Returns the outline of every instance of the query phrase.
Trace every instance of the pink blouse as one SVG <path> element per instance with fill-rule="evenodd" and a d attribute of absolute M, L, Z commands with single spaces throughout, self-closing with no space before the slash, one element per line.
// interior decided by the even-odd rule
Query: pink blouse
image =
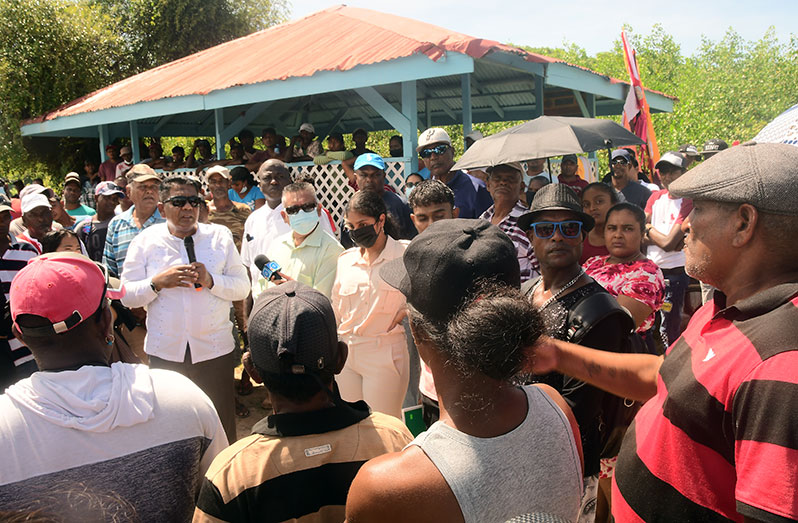
<path fill-rule="evenodd" d="M 607 264 L 608 255 L 591 257 L 582 265 L 587 274 L 614 296 L 623 295 L 636 300 L 650 307 L 652 312 L 637 330 L 640 334 L 653 326 L 655 319 L 655 314 L 662 306 L 664 299 L 665 284 L 662 272 L 656 264 L 648 259 L 625 263 Z"/>

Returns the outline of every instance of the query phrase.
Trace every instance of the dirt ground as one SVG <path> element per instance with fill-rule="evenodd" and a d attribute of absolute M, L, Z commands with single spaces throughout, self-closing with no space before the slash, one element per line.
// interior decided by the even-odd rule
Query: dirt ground
<path fill-rule="evenodd" d="M 271 413 L 271 409 L 263 406 L 264 400 L 268 404 L 266 392 L 263 386 L 253 382 L 254 388 L 251 394 L 244 396 L 236 395 L 237 399 L 247 407 L 250 412 L 249 416 L 244 418 L 237 416 L 236 421 L 237 437 L 240 439 L 249 435 L 253 425 Z M 235 377 L 237 381 L 240 377 L 243 368 L 240 364 L 235 370 Z"/>

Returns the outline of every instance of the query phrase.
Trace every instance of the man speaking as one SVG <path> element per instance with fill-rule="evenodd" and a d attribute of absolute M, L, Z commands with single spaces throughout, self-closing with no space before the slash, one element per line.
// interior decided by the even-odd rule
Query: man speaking
<path fill-rule="evenodd" d="M 244 299 L 250 290 L 246 271 L 227 228 L 213 224 L 198 224 L 200 197 L 198 180 L 189 177 L 176 175 L 164 180 L 160 187 L 159 211 L 168 221 L 146 228 L 131 243 L 123 269 L 122 279 L 127 291 L 122 303 L 129 307 L 148 307 L 146 349 L 152 367 L 176 371 L 188 377 L 210 397 L 220 417 L 229 441 L 236 441 L 233 366 L 234 341 L 229 313 L 232 301 Z"/>

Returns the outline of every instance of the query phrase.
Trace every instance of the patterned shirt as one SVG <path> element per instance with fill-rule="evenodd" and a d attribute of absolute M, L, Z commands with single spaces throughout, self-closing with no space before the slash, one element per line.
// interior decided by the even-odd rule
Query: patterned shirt
<path fill-rule="evenodd" d="M 102 180 L 98 177 L 93 181 L 87 179 L 82 181 L 81 186 L 81 195 L 79 201 L 82 204 L 92 208 L 92 209 L 96 209 L 95 195 L 95 191 L 97 184 Z"/>
<path fill-rule="evenodd" d="M 208 202 L 209 214 L 209 222 L 225 226 L 231 231 L 236 248 L 240 251 L 242 239 L 244 234 L 244 226 L 247 219 L 252 212 L 249 206 L 245 203 L 233 202 L 233 207 L 226 211 L 221 212 L 217 210 L 213 204 L 213 200 Z"/>
<path fill-rule="evenodd" d="M 585 272 L 600 284 L 615 297 L 623 295 L 638 301 L 651 308 L 652 312 L 637 330 L 641 334 L 651 328 L 654 324 L 656 312 L 661 308 L 664 300 L 665 284 L 662 272 L 656 264 L 648 259 L 625 263 L 607 264 L 609 255 L 604 256 L 595 256 L 587 260 L 583 265 Z"/>
<path fill-rule="evenodd" d="M 133 239 L 144 229 L 152 225 L 165 222 L 157 210 L 143 223 L 142 229 L 139 229 L 135 224 L 133 217 L 135 206 L 131 206 L 128 210 L 114 217 L 109 223 L 106 238 L 103 260 L 104 264 L 112 275 L 118 277 L 121 275 L 122 269 L 129 245 Z"/>
<path fill-rule="evenodd" d="M 792 521 L 798 519 L 798 380 L 798 283 L 785 283 L 763 291 L 727 307 L 725 296 L 719 292 L 693 316 L 686 330 L 667 352 L 658 375 L 657 394 L 642 407 L 624 438 L 613 481 L 612 511 L 616 521 L 742 521 L 746 517 L 761 521 Z"/>
<path fill-rule="evenodd" d="M 498 225 L 498 226 L 513 242 L 516 247 L 520 269 L 521 283 L 538 276 L 540 268 L 531 243 L 524 231 L 517 226 L 518 218 L 529 210 L 518 200 L 510 212 Z M 487 221 L 491 221 L 495 214 L 495 206 L 491 205 L 479 218 Z"/>

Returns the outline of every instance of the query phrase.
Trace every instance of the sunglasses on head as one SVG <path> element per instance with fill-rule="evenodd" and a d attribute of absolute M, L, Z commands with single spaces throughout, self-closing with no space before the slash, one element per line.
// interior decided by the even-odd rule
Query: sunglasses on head
<path fill-rule="evenodd" d="M 434 147 L 422 149 L 419 153 L 419 157 L 424 158 L 429 158 L 433 153 L 437 155 L 441 155 L 445 153 L 449 146 L 445 144 L 441 144 Z"/>
<path fill-rule="evenodd" d="M 557 229 L 559 229 L 561 235 L 565 238 L 573 239 L 580 236 L 582 229 L 582 222 L 574 220 L 568 220 L 570 221 L 556 222 L 538 222 L 531 224 L 533 230 L 536 237 L 542 239 L 549 239 L 553 237 Z"/>
<path fill-rule="evenodd" d="M 620 164 L 621 165 L 625 165 L 629 163 L 627 159 L 625 158 L 615 158 L 617 159 L 613 159 L 611 162 L 612 165 Z"/>
<path fill-rule="evenodd" d="M 297 214 L 300 210 L 306 212 L 310 212 L 316 209 L 318 203 L 314 202 L 310 202 L 300 206 L 293 206 L 285 208 L 285 212 L 289 215 L 293 215 Z"/>
<path fill-rule="evenodd" d="M 175 207 L 180 208 L 184 207 L 186 203 L 190 204 L 192 208 L 196 208 L 202 203 L 202 199 L 198 196 L 174 196 L 164 201 L 164 203 L 168 203 Z"/>

